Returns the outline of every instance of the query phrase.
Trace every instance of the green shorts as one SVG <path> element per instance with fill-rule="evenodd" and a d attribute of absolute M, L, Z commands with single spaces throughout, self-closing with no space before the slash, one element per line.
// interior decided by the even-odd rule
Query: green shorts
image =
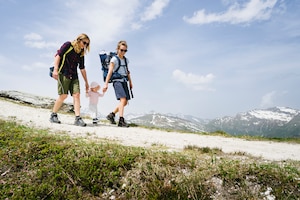
<path fill-rule="evenodd" d="M 64 94 L 68 94 L 69 91 L 71 95 L 71 96 L 76 93 L 80 93 L 80 88 L 79 79 L 69 79 L 64 76 L 65 75 L 59 74 L 58 85 L 58 93 L 59 95 Z"/>

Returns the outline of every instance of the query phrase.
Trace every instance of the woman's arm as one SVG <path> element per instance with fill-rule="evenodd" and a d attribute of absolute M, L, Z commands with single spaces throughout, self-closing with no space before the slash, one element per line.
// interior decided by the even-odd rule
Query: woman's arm
<path fill-rule="evenodd" d="M 58 71 L 60 60 L 60 56 L 57 54 L 54 59 L 54 66 L 53 75 L 52 75 L 54 79 L 56 79 L 57 81 L 58 77 Z"/>
<path fill-rule="evenodd" d="M 114 62 L 110 62 L 108 73 L 107 75 L 103 89 L 103 92 L 106 92 L 108 88 L 108 83 L 112 75 L 114 67 Z"/>
<path fill-rule="evenodd" d="M 80 69 L 82 76 L 85 82 L 86 92 L 88 92 L 89 88 L 88 79 L 87 78 L 87 74 L 85 69 Z"/>

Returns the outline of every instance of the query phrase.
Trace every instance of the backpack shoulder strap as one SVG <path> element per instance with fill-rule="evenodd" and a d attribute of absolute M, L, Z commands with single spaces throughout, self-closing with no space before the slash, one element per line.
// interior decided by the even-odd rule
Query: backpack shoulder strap
<path fill-rule="evenodd" d="M 73 46 L 71 45 L 68 50 L 64 53 L 62 61 L 58 71 L 59 74 L 64 64 L 66 55 L 67 54 L 73 49 Z"/>
<path fill-rule="evenodd" d="M 127 74 L 129 73 L 127 61 L 127 59 L 124 55 L 125 65 L 125 66 Z"/>
<path fill-rule="evenodd" d="M 117 58 L 118 62 L 118 68 L 114 71 L 116 72 L 120 69 L 121 63 L 121 62 L 120 58 L 116 55 L 114 56 Z M 125 65 L 126 71 L 128 74 L 128 67 L 127 63 L 127 59 L 124 55 Z"/>
<path fill-rule="evenodd" d="M 121 63 L 121 62 L 120 58 L 116 55 L 114 56 L 117 58 L 118 62 L 118 68 L 114 71 L 116 72 L 120 69 Z"/>

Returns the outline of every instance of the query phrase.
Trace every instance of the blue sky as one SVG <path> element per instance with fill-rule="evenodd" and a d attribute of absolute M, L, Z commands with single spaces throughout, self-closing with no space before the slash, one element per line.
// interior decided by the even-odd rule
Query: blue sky
<path fill-rule="evenodd" d="M 130 61 L 129 67 L 132 75 L 134 98 L 126 108 L 125 113 L 143 113 L 154 112 L 192 115 L 202 118 L 213 118 L 227 116 L 233 116 L 238 113 L 258 108 L 267 108 L 275 106 L 284 106 L 300 110 L 300 69 L 300 0 L 132 0 L 128 1 L 118 0 L 87 0 L 83 1 L 71 0 L 26 0 L 0 0 L 1 25 L 0 76 L 1 90 L 16 90 L 53 98 L 57 98 L 56 82 L 48 76 L 48 69 L 52 65 L 56 50 L 66 41 L 71 41 L 81 33 L 87 33 L 91 40 L 91 50 L 86 56 L 86 68 L 89 81 L 97 81 L 103 86 L 101 67 L 98 54 L 101 50 L 114 51 L 118 40 L 128 41 L 128 51 L 126 55 Z M 111 111 L 117 103 L 111 84 L 108 91 L 98 104 L 100 112 L 105 114 Z M 82 90 L 82 107 L 86 107 L 88 102 Z M 80 77 L 82 89 L 85 85 Z M 73 98 L 69 97 L 66 101 L 71 102 Z"/>

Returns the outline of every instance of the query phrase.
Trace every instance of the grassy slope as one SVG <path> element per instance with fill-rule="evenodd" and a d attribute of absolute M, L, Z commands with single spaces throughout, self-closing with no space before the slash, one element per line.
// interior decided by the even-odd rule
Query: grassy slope
<path fill-rule="evenodd" d="M 94 142 L 81 139 L 71 139 L 63 133 L 49 134 L 47 130 L 38 130 L 20 125 L 13 121 L 0 121 L 0 199 L 109 199 L 113 197 L 117 199 L 230 199 L 262 199 L 266 196 L 274 196 L 278 199 L 300 199 L 300 163 L 295 161 L 275 162 L 264 161 L 239 153 L 228 155 L 216 149 L 188 147 L 182 152 L 165 152 L 160 147 L 154 146 L 150 149 L 127 147 L 107 142 Z"/>

